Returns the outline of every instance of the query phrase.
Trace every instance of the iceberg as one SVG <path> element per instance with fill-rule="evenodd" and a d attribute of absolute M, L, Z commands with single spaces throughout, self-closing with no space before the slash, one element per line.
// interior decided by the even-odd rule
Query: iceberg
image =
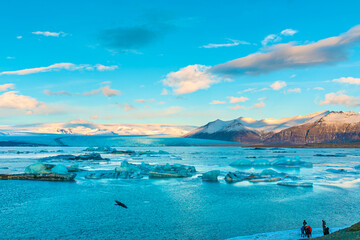
<path fill-rule="evenodd" d="M 51 156 L 39 159 L 42 160 L 71 160 L 69 161 L 76 160 L 111 160 L 107 158 L 102 158 L 100 154 L 98 153 L 90 153 L 92 154 L 76 155 L 61 155 Z"/>
<path fill-rule="evenodd" d="M 299 156 L 298 156 L 294 158 L 280 158 L 273 161 L 272 164 L 273 166 L 286 167 L 312 167 L 313 165 L 313 164 L 309 162 L 301 161 Z"/>
<path fill-rule="evenodd" d="M 245 172 L 241 172 L 237 171 L 238 172 L 229 172 L 225 177 L 225 181 L 228 183 L 233 183 L 240 182 L 246 180 L 250 180 L 255 178 L 257 177 L 253 174 L 250 174 Z"/>
<path fill-rule="evenodd" d="M 70 174 L 65 166 L 61 164 L 57 165 L 46 164 L 40 163 L 35 163 L 30 165 L 25 168 L 25 173 L 23 174 L 0 174 L 0 180 L 30 180 L 51 181 L 74 181 L 76 174 Z"/>
<path fill-rule="evenodd" d="M 282 180 L 289 176 L 285 173 L 280 173 L 271 169 L 265 169 L 267 170 L 263 170 L 260 174 L 256 173 L 238 172 L 240 171 L 234 172 L 229 172 L 225 177 L 225 181 L 228 183 L 232 183 L 239 182 L 247 180 L 247 181 L 255 183 L 258 182 L 273 182 Z"/>
<path fill-rule="evenodd" d="M 157 165 L 154 169 L 149 172 L 149 178 L 181 178 L 193 176 L 191 175 L 196 172 L 196 170 L 194 166 L 190 166 L 178 164 L 169 165 L 171 164 L 167 164 L 165 165 Z"/>
<path fill-rule="evenodd" d="M 334 173 L 339 173 L 339 174 L 343 173 L 347 173 L 348 172 L 344 169 L 337 169 L 329 168 L 331 169 L 326 169 L 327 172 Z"/>
<path fill-rule="evenodd" d="M 86 178 L 91 179 L 113 178 L 118 179 L 116 178 L 129 179 L 138 179 L 142 178 L 147 175 L 151 178 L 178 178 L 189 177 L 193 175 L 196 171 L 195 167 L 185 165 L 177 164 L 169 165 L 171 164 L 161 165 L 154 165 L 146 164 L 143 162 L 140 164 L 133 164 L 128 162 L 127 160 L 122 161 L 120 166 L 115 168 L 115 171 L 111 172 L 105 171 L 99 171 L 94 173 L 90 173 L 85 176 Z"/>
<path fill-rule="evenodd" d="M 278 183 L 277 184 L 277 185 L 291 187 L 313 187 L 313 183 L 307 182 L 280 182 Z"/>
<path fill-rule="evenodd" d="M 57 164 L 59 165 L 55 165 L 52 169 L 51 167 L 51 171 L 52 173 L 61 174 L 68 174 L 68 170 L 66 166 L 62 164 Z"/>
<path fill-rule="evenodd" d="M 274 176 L 282 174 L 283 173 L 280 173 L 272 169 L 266 169 L 264 170 L 259 174 L 263 176 L 264 175 Z"/>
<path fill-rule="evenodd" d="M 40 163 L 35 163 L 30 165 L 25 168 L 25 173 L 28 174 L 49 174 L 51 173 L 50 169 L 49 169 L 44 165 L 46 164 Z"/>
<path fill-rule="evenodd" d="M 312 163 L 303 161 L 302 162 L 298 156 L 293 158 L 289 158 L 281 157 L 274 160 L 262 159 L 256 159 L 252 160 L 246 159 L 239 159 L 231 163 L 230 166 L 243 167 L 247 166 L 258 167 L 264 166 L 285 167 L 313 167 Z"/>
<path fill-rule="evenodd" d="M 220 174 L 220 170 L 212 170 L 214 171 L 210 171 L 202 174 L 202 180 L 205 181 L 218 181 L 218 177 Z"/>

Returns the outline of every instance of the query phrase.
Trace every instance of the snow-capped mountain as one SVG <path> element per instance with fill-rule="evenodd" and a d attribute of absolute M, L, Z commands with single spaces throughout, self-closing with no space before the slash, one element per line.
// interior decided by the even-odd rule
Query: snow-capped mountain
<path fill-rule="evenodd" d="M 36 124 L 24 125 L 17 125 L 13 126 L 7 125 L 0 126 L 0 135 L 18 135 L 41 134 L 64 134 L 87 135 L 162 135 L 181 136 L 195 129 L 195 127 L 191 126 L 171 124 L 156 123 L 142 124 L 126 124 L 118 123 L 98 124 L 93 122 L 80 119 L 67 122 L 57 123 Z"/>
<path fill-rule="evenodd" d="M 344 112 L 338 112 L 322 111 L 311 114 L 279 119 L 274 119 L 270 118 L 261 120 L 241 117 L 233 120 L 227 121 L 218 120 L 209 123 L 185 135 L 185 137 L 213 139 L 250 143 L 277 143 L 300 144 L 311 143 L 334 142 L 349 142 L 360 141 L 360 114 L 352 111 Z"/>

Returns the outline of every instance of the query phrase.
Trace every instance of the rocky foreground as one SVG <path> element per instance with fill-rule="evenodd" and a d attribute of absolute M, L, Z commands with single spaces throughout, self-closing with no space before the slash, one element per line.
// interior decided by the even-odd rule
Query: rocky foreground
<path fill-rule="evenodd" d="M 315 238 L 312 239 L 325 240 L 329 239 L 349 240 L 353 240 L 360 239 L 360 222 L 358 222 L 350 227 L 342 230 L 337 231 L 326 236 Z"/>

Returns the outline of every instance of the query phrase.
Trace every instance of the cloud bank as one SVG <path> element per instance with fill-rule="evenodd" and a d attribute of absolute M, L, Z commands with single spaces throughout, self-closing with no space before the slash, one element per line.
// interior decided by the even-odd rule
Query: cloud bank
<path fill-rule="evenodd" d="M 94 70 L 103 71 L 114 70 L 118 68 L 116 65 L 110 66 L 106 66 L 99 64 L 94 65 L 84 64 L 63 63 L 57 63 L 46 67 L 31 68 L 13 71 L 6 71 L 0 72 L 0 75 L 26 75 L 43 72 L 47 72 L 63 70 L 73 71 L 80 70 L 87 70 L 89 71 Z"/>
<path fill-rule="evenodd" d="M 174 89 L 175 94 L 182 94 L 191 93 L 201 89 L 208 89 L 212 84 L 217 83 L 232 76 L 241 75 L 255 75 L 264 74 L 285 69 L 300 68 L 336 63 L 342 61 L 347 60 L 349 55 L 349 49 L 358 43 L 360 39 L 360 25 L 357 25 L 339 36 L 331 37 L 307 44 L 299 45 L 293 42 L 285 44 L 279 44 L 263 49 L 259 52 L 211 67 L 197 64 L 185 67 L 176 72 L 170 72 L 162 83 Z M 286 29 L 281 33 L 285 36 L 296 34 L 296 30 Z"/>
<path fill-rule="evenodd" d="M 208 89 L 212 84 L 217 83 L 221 81 L 217 76 L 206 71 L 211 67 L 203 65 L 194 64 L 196 65 L 190 65 L 186 67 L 182 68 L 176 72 L 170 72 L 162 82 L 165 85 L 173 88 L 175 94 L 185 94 L 194 92 L 200 89 Z"/>
<path fill-rule="evenodd" d="M 342 77 L 337 79 L 331 80 L 334 82 L 345 83 L 349 84 L 360 85 L 360 78 L 346 77 Z"/>
<path fill-rule="evenodd" d="M 295 43 L 281 44 L 275 45 L 269 48 L 264 52 L 259 52 L 221 64 L 215 66 L 210 69 L 209 70 L 213 73 L 229 75 L 236 75 L 247 74 L 254 75 L 267 73 L 284 69 L 306 67 L 334 63 L 348 59 L 348 49 L 358 43 L 360 39 L 360 25 L 357 25 L 341 35 L 320 40 L 316 42 L 302 45 L 295 45 Z"/>
<path fill-rule="evenodd" d="M 44 90 L 44 93 L 49 96 L 80 96 L 78 95 L 87 96 L 91 96 L 96 95 L 100 93 L 102 93 L 104 96 L 109 97 L 120 95 L 123 93 L 119 90 L 109 88 L 111 87 L 109 86 L 105 86 L 91 91 L 90 91 L 82 93 L 71 93 L 67 91 L 56 91 Z"/>
<path fill-rule="evenodd" d="M 341 92 L 333 93 L 329 93 L 325 95 L 325 99 L 318 104 L 321 105 L 343 105 L 349 107 L 359 107 L 360 105 L 360 99 L 357 97 L 349 96 L 345 94 L 343 93 L 345 92 L 339 91 Z"/>
<path fill-rule="evenodd" d="M 40 35 L 48 37 L 55 37 L 64 36 L 67 34 L 63 32 L 58 32 L 42 31 L 36 31 L 31 33 L 35 35 Z"/>
<path fill-rule="evenodd" d="M 214 48 L 227 47 L 231 47 L 241 45 L 250 45 L 250 43 L 249 42 L 237 40 L 229 39 L 230 43 L 216 44 L 211 43 L 206 45 L 201 46 L 200 48 Z"/>

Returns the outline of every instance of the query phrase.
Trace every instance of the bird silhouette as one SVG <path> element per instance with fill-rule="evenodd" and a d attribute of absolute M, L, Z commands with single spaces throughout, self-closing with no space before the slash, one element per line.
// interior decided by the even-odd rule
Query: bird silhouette
<path fill-rule="evenodd" d="M 115 200 L 116 204 L 114 205 L 120 206 L 124 208 L 129 208 L 127 206 L 119 201 Z"/>

